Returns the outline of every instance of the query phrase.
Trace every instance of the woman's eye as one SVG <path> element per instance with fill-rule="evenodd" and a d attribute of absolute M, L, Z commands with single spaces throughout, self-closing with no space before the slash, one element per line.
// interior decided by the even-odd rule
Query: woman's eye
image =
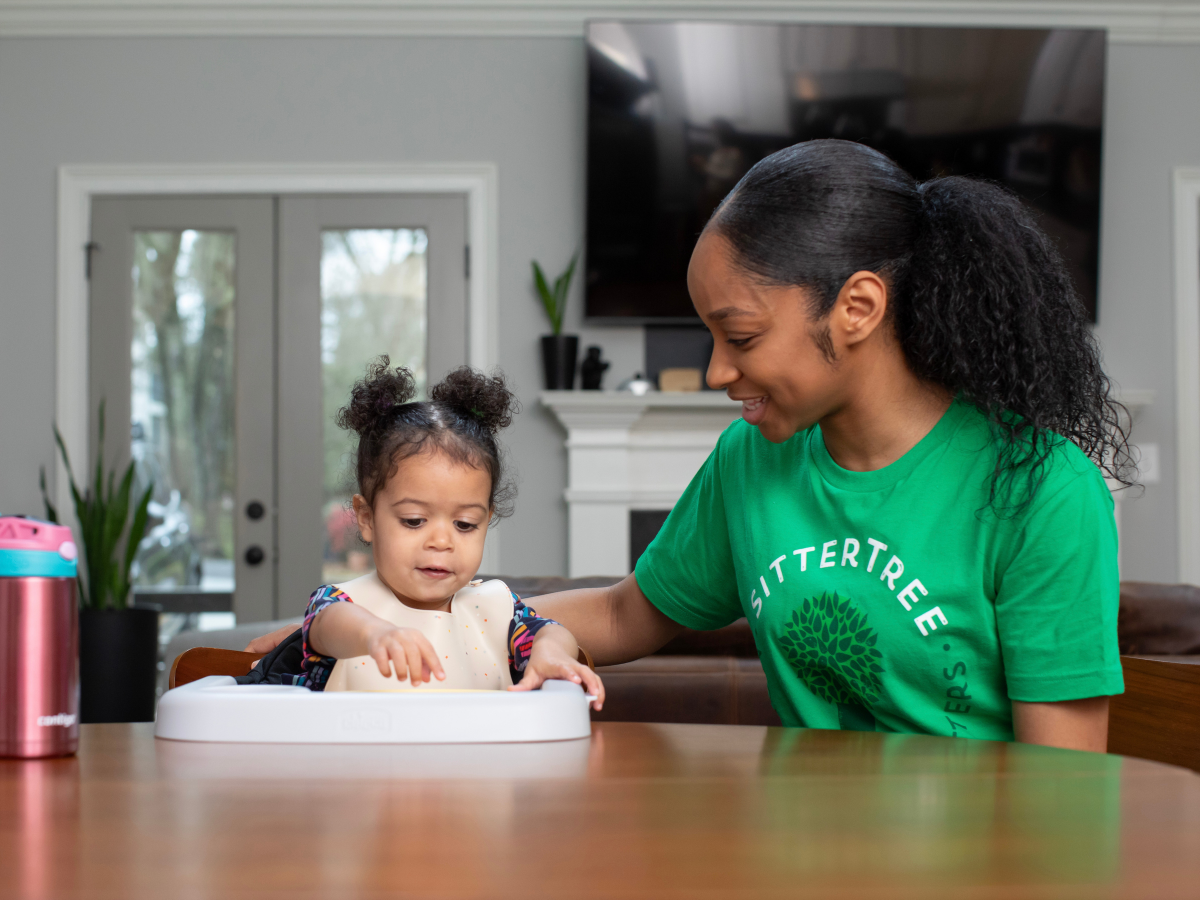
<path fill-rule="evenodd" d="M 420 518 L 402 518 L 401 521 L 405 526 L 412 528 L 418 528 L 424 523 L 424 519 Z"/>
<path fill-rule="evenodd" d="M 477 523 L 473 523 L 464 521 L 457 521 L 455 524 L 459 531 L 465 533 L 473 531 L 479 527 Z"/>
<path fill-rule="evenodd" d="M 727 338 L 726 343 L 733 346 L 738 347 L 744 346 L 752 338 L 746 337 L 748 338 Z"/>

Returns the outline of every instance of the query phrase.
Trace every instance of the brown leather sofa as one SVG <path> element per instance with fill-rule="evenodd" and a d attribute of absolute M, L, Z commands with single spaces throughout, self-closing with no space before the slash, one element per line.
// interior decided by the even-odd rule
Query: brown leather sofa
<path fill-rule="evenodd" d="M 779 717 L 771 706 L 765 678 L 748 624 L 742 619 L 725 628 L 709 632 L 687 630 L 650 657 L 623 665 L 599 667 L 609 697 L 603 711 L 592 714 L 595 720 L 766 725 L 780 724 Z M 1200 587 L 1123 581 L 1118 621 L 1118 642 L 1121 655 L 1200 655 Z M 518 595 L 526 599 L 557 591 L 612 585 L 620 579 L 605 577 L 570 579 L 557 577 L 535 578 L 510 577 L 504 579 Z"/>
<path fill-rule="evenodd" d="M 1184 584 L 1178 585 L 1138 582 L 1122 582 L 1121 587 L 1121 599 L 1118 620 L 1118 634 L 1119 650 L 1122 655 L 1200 655 L 1200 588 Z"/>

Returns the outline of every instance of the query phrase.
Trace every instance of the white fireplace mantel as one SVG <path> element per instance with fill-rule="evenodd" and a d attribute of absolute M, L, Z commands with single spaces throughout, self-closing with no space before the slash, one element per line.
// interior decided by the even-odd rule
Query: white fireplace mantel
<path fill-rule="evenodd" d="M 741 405 L 720 392 L 677 393 L 655 391 L 642 396 L 612 391 L 544 391 L 540 399 L 567 428 L 568 482 L 565 495 L 568 506 L 568 576 L 623 575 L 630 571 L 630 512 L 634 510 L 670 510 L 711 452 L 723 430 L 740 415 Z"/>
<path fill-rule="evenodd" d="M 553 411 L 567 431 L 568 481 L 565 497 L 568 505 L 568 576 L 623 575 L 630 571 L 630 512 L 634 510 L 670 510 L 714 447 L 722 431 L 740 415 L 741 405 L 720 392 L 679 393 L 652 392 L 642 396 L 612 391 L 544 391 L 540 402 Z M 1129 409 L 1131 421 L 1155 400 L 1153 391 L 1127 391 L 1117 396 Z M 1114 491 L 1118 528 L 1123 491 Z"/>

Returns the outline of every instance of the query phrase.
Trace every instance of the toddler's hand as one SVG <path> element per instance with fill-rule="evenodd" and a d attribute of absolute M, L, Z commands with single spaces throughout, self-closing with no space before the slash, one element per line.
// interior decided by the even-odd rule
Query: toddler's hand
<path fill-rule="evenodd" d="M 597 711 L 602 708 L 605 695 L 604 686 L 599 676 L 587 666 L 569 657 L 558 647 L 550 642 L 540 641 L 534 644 L 520 682 L 509 690 L 516 691 L 529 691 L 540 687 L 546 680 L 555 679 L 571 681 L 577 684 L 582 684 L 586 692 L 596 697 L 592 704 Z"/>
<path fill-rule="evenodd" d="M 368 653 L 376 662 L 381 673 L 386 677 L 390 676 L 394 667 L 397 680 L 403 681 L 410 677 L 413 685 L 431 680 L 431 674 L 441 680 L 445 679 L 444 670 L 431 643 L 418 629 L 396 627 L 386 623 L 372 629 L 367 638 Z"/>

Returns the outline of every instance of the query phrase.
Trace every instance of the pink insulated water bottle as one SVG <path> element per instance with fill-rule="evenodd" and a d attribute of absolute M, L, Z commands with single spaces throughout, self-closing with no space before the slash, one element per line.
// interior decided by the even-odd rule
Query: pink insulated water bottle
<path fill-rule="evenodd" d="M 29 518 L 0 516 L 0 756 L 30 758 L 75 754 L 78 744 L 79 683 L 78 664 L 78 614 L 76 602 L 76 549 L 70 528 Z"/>

